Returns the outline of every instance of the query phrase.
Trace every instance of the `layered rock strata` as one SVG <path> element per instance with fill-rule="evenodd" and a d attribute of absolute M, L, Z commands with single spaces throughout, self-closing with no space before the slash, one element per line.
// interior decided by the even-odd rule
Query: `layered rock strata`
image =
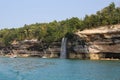
<path fill-rule="evenodd" d="M 114 25 L 101 27 L 92 29 L 88 29 L 81 31 L 76 32 L 77 36 L 78 34 L 80 38 L 84 39 L 88 46 L 88 50 L 90 55 L 90 59 L 100 59 L 107 58 L 120 59 L 120 24 L 116 25 Z"/>

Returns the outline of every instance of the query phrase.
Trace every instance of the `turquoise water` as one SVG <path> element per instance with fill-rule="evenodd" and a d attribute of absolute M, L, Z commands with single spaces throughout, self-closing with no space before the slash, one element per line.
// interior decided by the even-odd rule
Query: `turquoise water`
<path fill-rule="evenodd" d="M 31 58 L 0 58 L 0 80 L 120 80 L 120 61 L 98 61 L 82 60 L 78 60 L 60 59 L 49 59 Z"/>

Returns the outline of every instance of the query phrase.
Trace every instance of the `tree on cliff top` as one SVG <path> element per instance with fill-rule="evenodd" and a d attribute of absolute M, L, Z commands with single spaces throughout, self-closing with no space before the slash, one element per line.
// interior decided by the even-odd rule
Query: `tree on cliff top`
<path fill-rule="evenodd" d="M 84 19 L 83 20 L 76 17 L 72 17 L 72 18 L 60 21 L 59 22 L 55 21 L 48 23 L 38 23 L 29 25 L 25 25 L 24 27 L 13 29 L 6 29 L 0 30 L 0 42 L 5 44 L 8 45 L 14 40 L 18 40 L 19 41 L 27 39 L 37 39 L 43 41 L 47 43 L 50 43 L 55 41 L 59 41 L 64 37 L 69 34 L 74 34 L 75 31 L 79 29 L 80 30 L 86 29 L 87 28 L 91 28 L 107 25 L 116 24 L 120 23 L 120 7 L 115 7 L 115 5 L 116 4 L 112 3 L 110 5 L 97 12 L 95 13 L 97 14 L 86 15 Z"/>

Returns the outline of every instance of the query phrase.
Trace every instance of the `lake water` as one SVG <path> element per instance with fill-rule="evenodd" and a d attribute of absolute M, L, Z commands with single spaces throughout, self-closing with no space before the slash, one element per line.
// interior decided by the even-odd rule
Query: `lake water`
<path fill-rule="evenodd" d="M 0 80 L 120 80 L 120 61 L 99 61 L 83 60 L 79 60 L 61 59 L 49 59 L 31 58 L 0 58 Z"/>

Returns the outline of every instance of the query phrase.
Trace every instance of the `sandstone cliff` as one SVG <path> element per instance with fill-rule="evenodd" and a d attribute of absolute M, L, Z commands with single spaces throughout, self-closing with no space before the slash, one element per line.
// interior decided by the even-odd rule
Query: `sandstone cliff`
<path fill-rule="evenodd" d="M 84 31 L 77 31 L 74 36 L 73 34 L 69 37 L 67 37 L 67 48 L 66 46 L 67 52 L 67 58 L 87 59 L 95 59 L 99 60 L 104 59 L 120 59 L 120 24 L 115 25 L 105 26 L 104 26 L 96 28 L 83 30 Z M 13 41 L 13 42 L 10 47 L 4 47 L 0 49 L 0 54 L 3 55 L 11 55 L 11 53 L 17 54 L 19 56 L 23 56 L 27 57 L 28 56 L 32 56 L 52 58 L 59 58 L 61 54 L 60 55 L 61 45 L 61 41 L 59 41 L 51 43 L 47 43 L 39 41 L 33 40 L 25 40 L 23 41 Z"/>
<path fill-rule="evenodd" d="M 80 37 L 80 38 L 84 39 L 88 46 L 89 53 L 92 54 L 104 54 L 104 58 L 120 58 L 120 54 L 119 56 L 120 52 L 120 24 L 115 25 L 105 26 L 101 27 L 92 29 L 88 29 L 81 31 L 76 32 L 75 34 L 79 35 Z M 110 57 L 109 55 L 112 55 L 110 54 L 115 54 Z"/>

